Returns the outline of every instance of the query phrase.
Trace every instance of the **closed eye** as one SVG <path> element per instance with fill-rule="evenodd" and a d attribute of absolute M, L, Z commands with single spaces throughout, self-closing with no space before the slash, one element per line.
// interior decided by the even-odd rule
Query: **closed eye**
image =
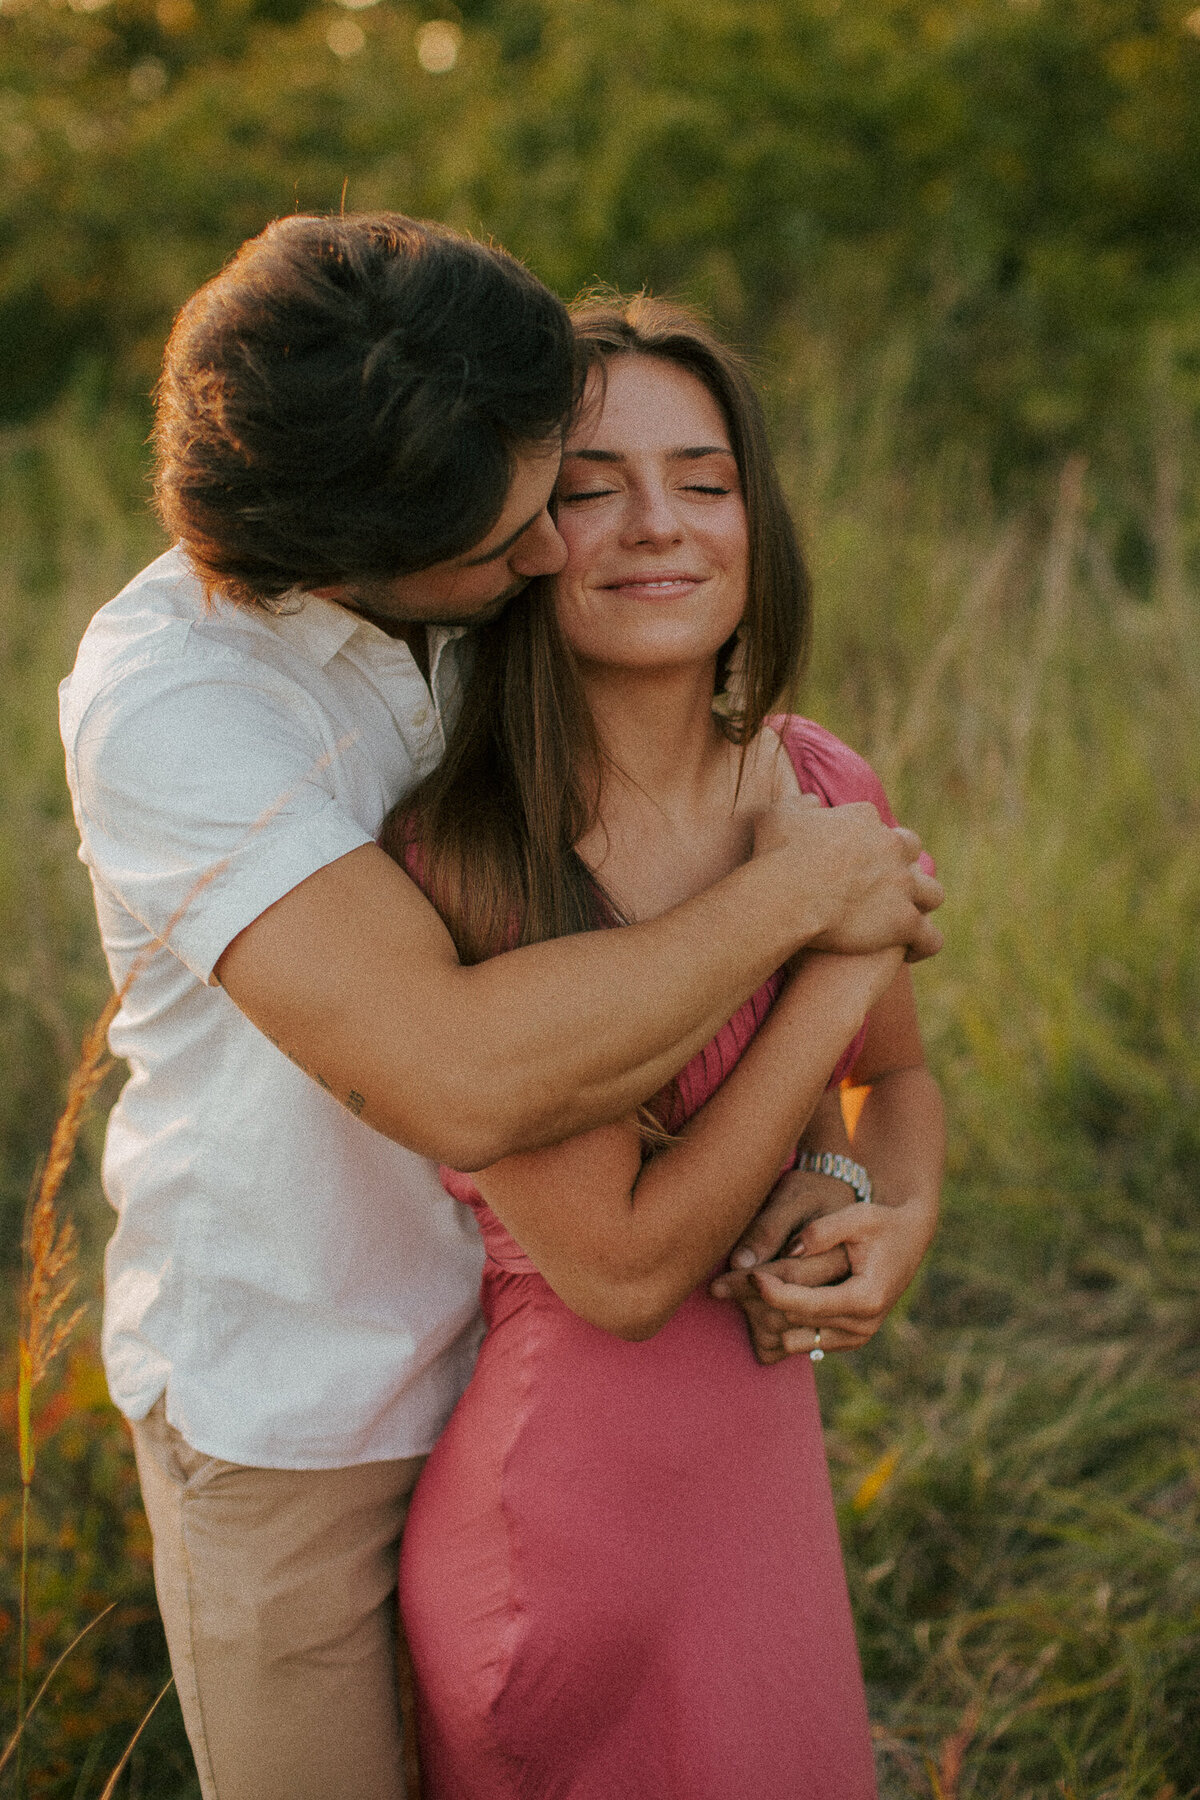
<path fill-rule="evenodd" d="M 555 497 L 560 505 L 604 496 L 617 492 L 614 487 L 596 487 L 591 489 L 567 492 L 559 491 Z"/>

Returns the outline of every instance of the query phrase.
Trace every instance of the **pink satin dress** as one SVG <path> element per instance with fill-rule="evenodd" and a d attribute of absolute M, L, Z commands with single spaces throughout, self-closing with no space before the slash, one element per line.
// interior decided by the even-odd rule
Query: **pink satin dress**
<path fill-rule="evenodd" d="M 401 1604 L 416 1671 L 424 1800 L 874 1800 L 876 1786 L 866 1707 L 822 1438 L 813 1363 L 801 1356 L 766 1369 L 754 1361 L 741 1312 L 697 1289 L 653 1339 L 630 1344 L 582 1321 L 560 1301 L 465 1176 L 443 1169 L 445 1187 L 475 1209 L 488 1253 L 481 1294 L 487 1330 L 473 1378 L 422 1473 L 407 1520 L 401 1562 Z M 887 807 L 870 767 L 819 726 L 793 718 L 774 720 L 805 788 L 832 804 L 863 797 Z M 743 1006 L 678 1078 L 676 1124 L 693 1115 L 729 1072 L 767 1013 L 780 984 L 775 977 Z M 833 1075 L 836 1081 L 858 1051 L 857 1039 Z"/>

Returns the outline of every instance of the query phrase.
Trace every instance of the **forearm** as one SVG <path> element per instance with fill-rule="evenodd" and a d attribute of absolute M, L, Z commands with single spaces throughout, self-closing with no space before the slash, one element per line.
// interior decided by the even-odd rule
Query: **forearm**
<path fill-rule="evenodd" d="M 689 1124 L 678 1142 L 646 1163 L 623 1208 L 610 1209 L 603 1241 L 595 1237 L 582 1257 L 568 1254 L 559 1270 L 552 1250 L 543 1272 L 575 1308 L 594 1321 L 630 1337 L 646 1336 L 659 1327 L 729 1248 L 769 1191 L 807 1118 L 823 1092 L 830 1070 L 857 1028 L 873 994 L 867 959 L 816 957 L 793 980 L 731 1076 Z M 555 1279 L 556 1272 L 567 1278 L 566 1291 Z"/>
<path fill-rule="evenodd" d="M 802 1152 L 843 1154 L 865 1168 L 872 1184 L 871 1199 L 874 1204 L 908 1209 L 912 1231 L 929 1241 L 936 1225 L 945 1147 L 944 1112 L 939 1088 L 926 1067 L 918 1066 L 883 1073 L 872 1080 L 850 1138 L 836 1092 L 824 1094 L 799 1141 Z M 844 1179 L 810 1170 L 803 1179 L 814 1197 L 809 1217 L 822 1216 L 854 1202 L 854 1194 Z M 797 1218 L 795 1236 L 803 1222 Z"/>
<path fill-rule="evenodd" d="M 471 1108 L 486 1149 L 517 1149 L 546 1144 L 616 1118 L 653 1093 L 706 1042 L 773 970 L 806 945 L 832 952 L 875 954 L 906 946 L 910 958 L 933 953 L 941 937 L 923 913 L 941 902 L 941 889 L 915 863 L 920 843 L 908 832 L 887 829 L 869 801 L 824 809 L 807 798 L 773 809 L 756 820 L 754 859 L 717 885 L 656 920 L 623 930 L 529 949 L 487 964 L 460 987 L 470 1027 L 461 1037 L 475 1065 L 460 1094 L 461 1108 Z"/>
<path fill-rule="evenodd" d="M 463 1169 L 483 1167 L 496 1157 L 552 1143 L 619 1118 L 657 1092 L 792 954 L 826 935 L 849 903 L 825 861 L 789 849 L 758 856 L 704 892 L 651 921 L 523 948 L 468 969 L 447 968 L 445 992 L 430 1011 L 434 1041 L 420 1049 L 427 1101 L 414 1113 L 408 1088 L 382 1069 L 381 1106 L 362 1115 L 387 1134 Z M 931 929 L 911 899 L 885 925 L 873 919 L 874 955 L 904 943 L 903 930 Z M 810 823 L 847 829 L 837 817 L 871 809 L 850 807 L 809 814 Z M 855 984 L 859 976 L 832 976 L 826 969 L 818 985 Z M 450 1120 L 456 1121 L 453 1144 L 444 1138 Z M 888 849 L 903 854 L 895 838 Z"/>
<path fill-rule="evenodd" d="M 504 1151 L 538 1147 L 623 1116 L 664 1086 L 786 958 L 785 945 L 797 930 L 815 936 L 821 915 L 819 892 L 780 900 L 772 869 L 752 863 L 662 917 L 623 928 L 532 946 L 454 974 L 455 996 L 448 1015 L 473 1067 L 460 1072 L 478 1094 L 480 1120 L 493 1120 Z"/>
<path fill-rule="evenodd" d="M 509 1153 L 554 1142 L 620 1117 L 660 1088 L 772 972 L 807 943 L 845 952 L 908 945 L 912 954 L 929 954 L 941 939 L 923 911 L 940 903 L 940 889 L 915 865 L 916 839 L 885 827 L 869 803 L 825 808 L 779 805 L 757 837 L 754 859 L 706 891 L 653 921 L 519 949 L 472 968 L 461 968 L 446 928 L 414 883 L 376 845 L 365 845 L 317 871 L 253 921 L 226 947 L 215 972 L 236 1005 L 282 1050 L 373 1128 L 418 1151 L 462 1169 L 478 1169 Z"/>
<path fill-rule="evenodd" d="M 869 1340 L 913 1280 L 935 1231 L 944 1141 L 942 1104 L 936 1084 L 923 1066 L 872 1075 L 871 1088 L 850 1144 L 854 1158 L 868 1168 L 873 1184 L 872 1205 L 855 1204 L 843 1182 L 811 1175 L 804 1180 L 830 1190 L 841 1188 L 846 1199 L 830 1208 L 828 1192 L 806 1207 L 810 1219 L 797 1234 L 798 1215 L 784 1225 L 796 1242 L 795 1252 L 777 1261 L 760 1262 L 748 1273 L 733 1270 L 713 1286 L 718 1297 L 736 1299 L 745 1309 L 756 1353 L 766 1364 L 820 1346 L 831 1351 L 857 1348 Z M 846 1146 L 840 1115 L 826 1106 L 806 1136 L 807 1148 L 835 1150 Z M 848 1258 L 849 1278 L 831 1285 L 830 1258 Z"/>
<path fill-rule="evenodd" d="M 911 1067 L 883 1074 L 873 1081 L 856 1125 L 852 1142 L 854 1159 L 865 1166 L 872 1180 L 873 1203 L 911 1206 L 928 1217 L 931 1229 L 937 1217 L 945 1155 L 944 1107 L 939 1087 L 927 1067 Z"/>
<path fill-rule="evenodd" d="M 906 969 L 872 1010 L 865 1039 L 851 1077 L 867 1090 L 854 1124 L 851 1143 L 846 1131 L 840 1095 L 831 1093 L 824 1096 L 805 1133 L 801 1148 L 812 1151 L 852 1152 L 854 1160 L 866 1168 L 872 1182 L 872 1200 L 881 1205 L 909 1205 L 930 1215 L 930 1231 L 936 1217 L 945 1145 L 944 1113 L 939 1088 L 925 1065 L 911 977 Z M 810 1177 L 828 1191 L 840 1188 L 843 1202 L 850 1197 L 845 1184 L 824 1176 Z"/>
<path fill-rule="evenodd" d="M 376 1129 L 413 1149 L 462 1169 L 479 1168 L 517 1150 L 538 1147 L 623 1116 L 665 1083 L 789 954 L 794 942 L 820 931 L 826 910 L 819 878 L 797 885 L 794 861 L 780 853 L 757 859 L 655 921 L 522 948 L 473 967 L 461 968 L 443 924 L 408 878 L 372 845 L 329 865 L 255 921 L 223 954 L 217 974 L 233 1000 L 283 1051 Z"/>
<path fill-rule="evenodd" d="M 871 1011 L 865 1042 L 852 1076 L 869 1090 L 848 1139 L 838 1093 L 823 1095 L 800 1141 L 804 1150 L 849 1153 L 871 1176 L 873 1205 L 857 1205 L 845 1181 L 812 1172 L 787 1176 L 743 1239 L 733 1267 L 713 1288 L 718 1297 L 734 1299 L 745 1308 L 757 1355 L 765 1362 L 813 1348 L 815 1328 L 821 1327 L 824 1349 L 849 1349 L 866 1342 L 913 1279 L 936 1228 L 945 1134 L 941 1093 L 925 1066 L 910 977 L 905 969 Z"/>

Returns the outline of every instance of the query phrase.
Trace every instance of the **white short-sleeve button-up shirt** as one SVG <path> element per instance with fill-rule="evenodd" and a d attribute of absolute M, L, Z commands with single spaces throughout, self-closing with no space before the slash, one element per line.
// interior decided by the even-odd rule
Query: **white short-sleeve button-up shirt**
<path fill-rule="evenodd" d="M 167 1417 L 199 1451 L 259 1467 L 320 1468 L 420 1454 L 430 1447 L 467 1380 L 478 1340 L 477 1293 L 483 1256 L 472 1217 L 443 1191 L 432 1164 L 363 1126 L 261 1036 L 210 977 L 221 952 L 244 927 L 311 873 L 376 837 L 387 809 L 438 761 L 459 690 L 458 631 L 430 631 L 431 682 L 427 687 L 406 645 L 332 603 L 308 597 L 299 611 L 279 617 L 206 599 L 180 552 L 166 552 L 93 618 L 59 698 L 68 780 L 114 983 L 187 901 L 183 915 L 134 982 L 111 1030 L 111 1046 L 132 1071 L 109 1121 L 102 1178 L 119 1220 L 107 1252 L 103 1350 L 112 1397 L 130 1418 L 141 1418 L 165 1389 Z"/>

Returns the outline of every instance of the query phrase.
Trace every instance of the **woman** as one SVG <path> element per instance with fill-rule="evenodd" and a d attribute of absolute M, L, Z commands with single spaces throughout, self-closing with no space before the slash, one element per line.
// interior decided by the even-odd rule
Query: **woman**
<path fill-rule="evenodd" d="M 768 981 L 646 1114 L 469 1175 L 442 1171 L 448 1191 L 475 1207 L 489 1252 L 483 1295 L 488 1330 L 473 1380 L 424 1471 L 406 1527 L 400 1593 L 418 1680 L 426 1800 L 621 1800 L 864 1800 L 875 1792 L 866 1714 L 808 1356 L 760 1369 L 737 1316 L 705 1287 L 803 1139 L 808 1148 L 848 1148 L 829 1084 L 848 1071 L 875 1085 L 854 1141 L 921 1252 L 932 1228 L 941 1152 L 937 1095 L 925 1071 L 900 952 L 857 958 L 811 955 Z M 579 310 L 575 323 L 590 369 L 588 407 L 567 445 L 556 506 L 570 561 L 553 585 L 529 593 L 492 627 L 445 761 L 384 834 L 436 901 L 466 962 L 521 942 L 655 915 L 718 878 L 749 855 L 756 813 L 787 794 L 885 802 L 867 766 L 817 726 L 766 714 L 794 686 L 808 641 L 808 584 L 767 450 L 758 406 L 739 364 L 687 314 L 644 300 Z M 820 1330 L 784 1331 L 791 1292 L 780 1266 L 756 1273 L 763 1358 L 861 1343 L 862 1318 L 831 1297 Z M 847 1245 L 852 1265 L 869 1233 L 845 1183 L 825 1178 L 839 1212 L 809 1228 L 804 1243 L 825 1253 L 790 1265 L 807 1282 L 829 1279 L 829 1254 Z"/>

